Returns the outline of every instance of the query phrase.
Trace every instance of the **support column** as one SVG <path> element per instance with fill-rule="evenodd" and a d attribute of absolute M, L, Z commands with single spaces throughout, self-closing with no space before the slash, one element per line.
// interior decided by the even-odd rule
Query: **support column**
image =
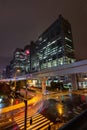
<path fill-rule="evenodd" d="M 48 78 L 47 77 L 43 77 L 42 79 L 41 77 L 42 85 L 42 94 L 46 94 L 46 82 Z"/>
<path fill-rule="evenodd" d="M 71 80 L 72 84 L 73 90 L 78 90 L 78 83 L 77 74 L 73 74 L 72 73 L 71 78 L 72 82 Z"/>

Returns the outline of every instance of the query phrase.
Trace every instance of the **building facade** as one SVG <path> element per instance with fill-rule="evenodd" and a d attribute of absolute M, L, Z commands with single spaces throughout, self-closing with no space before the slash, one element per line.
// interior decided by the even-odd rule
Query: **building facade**
<path fill-rule="evenodd" d="M 45 69 L 53 67 L 56 67 L 60 65 L 69 64 L 75 62 L 76 58 L 75 60 L 74 52 L 73 41 L 71 27 L 70 23 L 66 20 L 60 15 L 59 14 L 59 18 L 50 26 L 43 32 L 35 42 L 31 42 L 30 45 L 26 45 L 24 48 L 24 49 L 17 48 L 14 52 L 13 54 L 13 58 L 11 62 L 10 63 L 10 73 L 16 72 L 14 71 L 18 68 L 21 69 L 21 73 L 25 74 L 27 73 L 31 73 Z"/>
<path fill-rule="evenodd" d="M 36 46 L 32 41 L 30 45 L 26 45 L 24 48 L 24 49 L 17 48 L 14 52 L 13 54 L 13 58 L 10 63 L 9 68 L 7 67 L 6 71 L 7 75 L 7 77 L 11 77 L 14 76 L 15 72 L 19 69 L 20 69 L 20 75 L 23 74 L 21 75 L 26 74 L 33 72 L 34 71 L 35 71 L 33 67 L 32 68 L 32 63 L 34 66 L 37 61 L 35 60 L 36 58 Z"/>
<path fill-rule="evenodd" d="M 36 42 L 36 43 L 38 46 L 39 47 L 37 52 L 36 53 L 38 61 L 37 65 L 34 67 L 39 68 L 39 70 L 45 69 L 50 67 L 54 67 L 60 65 L 69 64 L 75 62 L 74 49 L 73 45 L 73 41 L 71 27 L 70 23 L 66 20 L 60 15 L 58 19 L 45 31 L 41 34 Z"/>

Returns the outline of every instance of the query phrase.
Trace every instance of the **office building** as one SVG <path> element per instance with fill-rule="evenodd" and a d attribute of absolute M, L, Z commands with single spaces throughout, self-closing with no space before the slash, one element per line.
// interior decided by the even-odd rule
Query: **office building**
<path fill-rule="evenodd" d="M 38 61 L 37 65 L 35 67 L 40 69 L 38 70 L 40 70 L 51 67 L 55 67 L 59 65 L 69 64 L 75 62 L 74 49 L 73 45 L 73 41 L 71 27 L 70 23 L 66 20 L 60 15 L 59 16 L 59 17 L 52 25 L 48 27 L 48 29 L 41 34 L 35 43 L 39 46 L 37 53 L 36 51 Z"/>
<path fill-rule="evenodd" d="M 30 45 L 26 45 L 23 50 L 18 48 L 14 51 L 13 56 L 13 58 L 10 64 L 12 66 L 9 68 L 12 68 L 11 71 L 15 71 L 15 69 L 20 68 L 22 73 L 27 74 L 25 73 L 30 73 L 38 71 L 49 68 L 54 67 L 61 66 L 59 65 L 69 64 L 75 62 L 76 58 L 75 60 L 74 52 L 73 41 L 71 27 L 70 23 L 66 20 L 60 15 L 59 14 L 59 18 L 43 32 L 38 38 L 35 42 L 31 42 Z"/>

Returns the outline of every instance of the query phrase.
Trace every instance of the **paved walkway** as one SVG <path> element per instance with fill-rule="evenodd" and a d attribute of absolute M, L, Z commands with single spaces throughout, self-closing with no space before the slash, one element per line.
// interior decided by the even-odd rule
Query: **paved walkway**
<path fill-rule="evenodd" d="M 61 130 L 87 130 L 87 111 L 86 111 L 82 113 L 77 117 L 76 117 L 70 121 L 70 122 L 63 126 L 58 129 Z"/>

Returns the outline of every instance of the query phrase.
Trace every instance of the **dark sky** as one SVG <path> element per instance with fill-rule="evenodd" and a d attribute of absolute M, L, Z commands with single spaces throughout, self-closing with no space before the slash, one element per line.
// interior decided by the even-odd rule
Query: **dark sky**
<path fill-rule="evenodd" d="M 71 23 L 72 29 L 73 39 L 74 43 L 75 53 L 77 58 L 83 59 L 87 58 L 87 0 L 0 0 L 0 67 L 6 66 L 9 62 L 10 61 L 12 56 L 13 56 L 13 51 L 17 48 L 24 48 L 25 45 L 29 44 L 31 40 L 34 40 L 35 41 L 42 32 L 47 28 L 58 18 L 59 14 L 62 14 L 65 19 L 69 19 L 67 20 Z"/>

